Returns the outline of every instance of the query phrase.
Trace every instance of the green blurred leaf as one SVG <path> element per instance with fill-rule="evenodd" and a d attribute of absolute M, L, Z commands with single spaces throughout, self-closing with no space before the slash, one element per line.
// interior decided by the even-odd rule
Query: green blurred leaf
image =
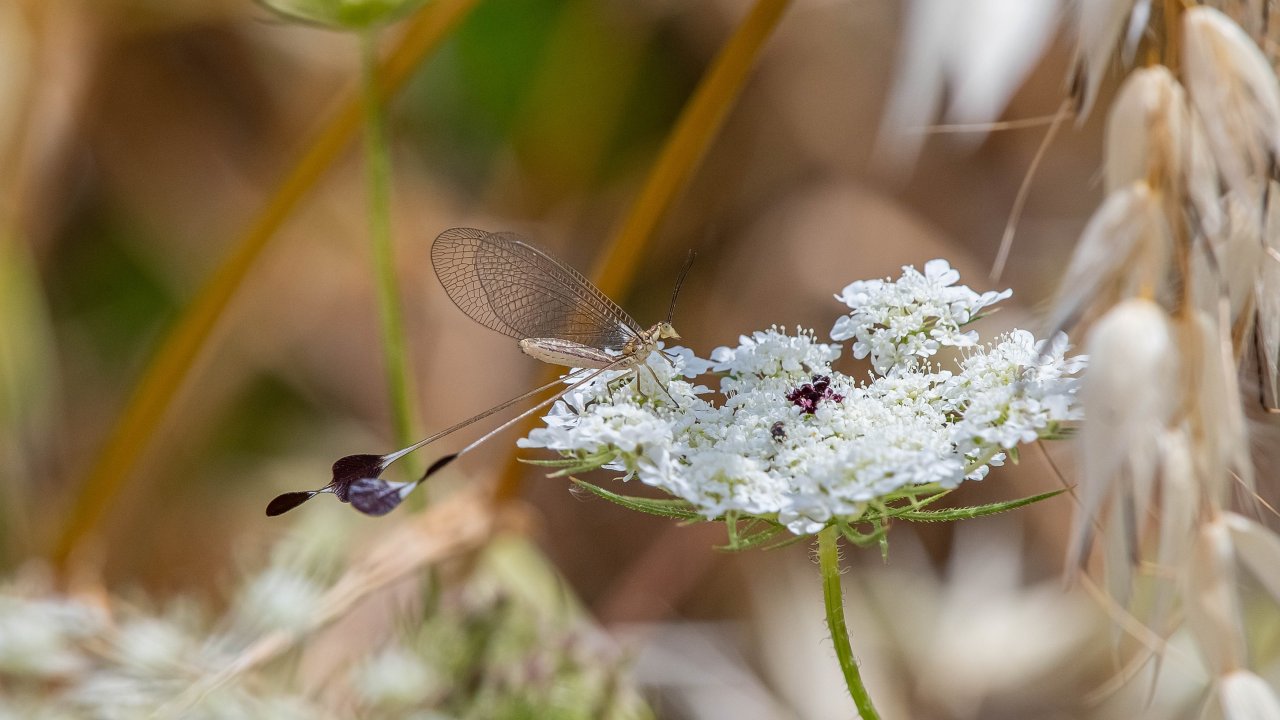
<path fill-rule="evenodd" d="M 628 177 L 653 161 L 654 150 L 671 127 L 700 76 L 702 63 L 684 53 L 685 41 L 663 21 L 637 17 L 590 0 L 490 0 L 479 5 L 409 87 L 397 118 L 423 163 L 477 193 L 490 187 L 495 166 L 524 173 L 522 197 L 541 203 L 617 177 Z M 513 152 L 519 166 L 512 169 Z"/>
<path fill-rule="evenodd" d="M 53 405 L 58 365 L 49 315 L 42 296 L 42 287 L 34 261 L 25 245 L 15 238 L 0 236 L 0 463 L 7 471 L 0 474 L 0 567 L 6 566 L 11 549 L 21 548 L 32 534 L 24 521 L 30 509 L 27 500 L 35 462 L 27 454 L 43 438 L 51 437 L 53 428 Z"/>
<path fill-rule="evenodd" d="M 155 266 L 150 258 L 140 255 L 136 248 L 164 246 L 162 240 L 145 235 L 142 222 L 103 205 L 93 204 L 75 219 L 64 240 L 58 244 L 49 264 L 52 270 L 47 282 L 51 313 L 89 339 L 90 360 L 103 364 L 102 369 L 117 377 L 130 377 L 136 363 L 151 349 L 155 332 L 177 312 L 181 300 L 171 292 L 171 281 L 162 280 L 169 269 Z"/>

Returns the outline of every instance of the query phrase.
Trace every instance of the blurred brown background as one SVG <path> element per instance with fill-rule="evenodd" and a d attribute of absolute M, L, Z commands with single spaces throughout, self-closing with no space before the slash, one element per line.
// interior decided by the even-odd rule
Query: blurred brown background
<path fill-rule="evenodd" d="M 0 5 L 0 128 L 4 165 L 5 336 L 14 340 L 4 382 L 3 567 L 46 553 L 82 480 L 159 339 L 217 265 L 327 117 L 356 89 L 358 49 L 353 36 L 286 23 L 250 1 L 22 0 Z M 828 331 L 842 307 L 830 297 L 850 281 L 897 273 L 900 266 L 946 256 L 976 290 L 1013 287 L 1017 306 L 989 319 L 987 328 L 1030 325 L 1097 201 L 1098 121 L 1063 128 L 1034 180 L 1007 271 L 997 284 L 986 277 L 1020 183 L 1044 134 L 1044 126 L 991 134 L 931 134 L 915 168 L 886 173 L 870 163 L 897 59 L 901 8 L 898 0 L 806 0 L 790 8 L 710 152 L 645 252 L 644 268 L 622 305 L 644 324 L 661 316 L 686 249 L 700 251 L 675 317 L 687 344 L 701 355 L 772 323 Z M 426 430 L 442 427 L 528 389 L 543 371 L 509 340 L 474 324 L 448 302 L 431 272 L 427 247 L 440 230 L 461 225 L 520 231 L 585 271 L 633 199 L 679 109 L 747 7 L 739 2 L 484 0 L 420 67 L 389 109 L 394 145 L 394 225 L 419 406 Z M 378 341 L 359 147 L 355 142 L 284 226 L 243 285 L 146 455 L 79 561 L 101 568 L 107 586 L 216 595 L 281 527 L 261 510 L 278 491 L 321 486 L 338 455 L 393 449 Z M 759 579 L 787 577 L 775 566 L 804 559 L 805 549 L 732 556 L 710 549 L 723 537 L 715 526 L 684 528 L 580 497 L 531 468 L 522 490 L 535 512 L 535 535 L 581 597 L 607 622 L 741 617 L 760 607 Z M 1055 575 L 1071 502 L 1060 497 L 1004 523 L 1026 524 L 1021 559 L 1030 578 Z M 1005 113 L 1010 119 L 1050 115 L 1062 102 L 1068 47 L 1053 45 Z M 1041 457 L 1030 456 L 964 492 L 957 502 L 1010 499 L 1059 485 Z M 957 530 L 931 527 L 896 530 L 894 565 L 943 568 Z M 454 481 L 501 473 L 515 438 L 469 458 Z M 856 563 L 879 566 L 878 552 L 853 553 Z"/>

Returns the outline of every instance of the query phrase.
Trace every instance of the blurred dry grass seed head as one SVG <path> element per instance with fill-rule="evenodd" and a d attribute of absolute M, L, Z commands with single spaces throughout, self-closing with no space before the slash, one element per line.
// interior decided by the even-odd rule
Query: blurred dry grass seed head
<path fill-rule="evenodd" d="M 1086 417 L 1081 442 L 1084 470 L 1080 485 L 1081 506 L 1069 551 L 1073 571 L 1088 557 L 1094 533 L 1102 532 L 1109 593 L 1127 605 L 1132 598 L 1137 567 L 1157 585 L 1156 601 L 1129 609 L 1163 637 L 1177 629 L 1176 602 L 1211 674 L 1219 707 L 1227 718 L 1280 718 L 1280 703 L 1269 686 L 1248 670 L 1250 634 L 1243 617 L 1239 568 L 1249 570 L 1275 599 L 1280 598 L 1280 538 L 1264 526 L 1231 511 L 1238 487 L 1251 494 L 1254 476 L 1239 376 L 1256 326 L 1264 385 L 1275 390 L 1280 332 L 1280 232 L 1274 218 L 1274 158 L 1280 156 L 1280 84 L 1265 53 L 1230 17 L 1210 7 L 1183 10 L 1179 74 L 1159 65 L 1133 71 L 1118 92 L 1108 117 L 1105 161 L 1107 198 L 1087 225 L 1068 269 L 1050 321 L 1056 326 L 1096 317 L 1088 342 L 1091 368 L 1081 390 Z M 1129 3 L 1082 3 L 1080 68 L 1087 75 L 1082 107 L 1087 108 L 1126 22 L 1145 27 L 1149 19 Z M 1143 538 L 1155 540 L 1154 564 L 1144 564 Z"/>

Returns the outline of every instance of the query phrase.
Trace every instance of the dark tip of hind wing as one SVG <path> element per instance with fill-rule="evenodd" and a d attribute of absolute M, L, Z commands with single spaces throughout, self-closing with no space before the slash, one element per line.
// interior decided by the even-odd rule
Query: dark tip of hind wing
<path fill-rule="evenodd" d="M 454 454 L 446 455 L 437 460 L 428 468 L 423 477 L 424 480 L 445 467 L 458 457 L 456 453 Z"/>
<path fill-rule="evenodd" d="M 266 516 L 273 517 L 283 514 L 297 507 L 313 497 L 317 493 L 314 491 L 296 491 L 281 494 L 274 498 L 268 505 L 266 509 Z"/>
<path fill-rule="evenodd" d="M 354 481 L 349 487 L 348 496 L 351 505 L 361 513 L 372 516 L 380 516 L 388 514 L 400 504 L 403 499 L 399 491 L 403 484 L 393 484 L 379 478 L 365 478 Z"/>

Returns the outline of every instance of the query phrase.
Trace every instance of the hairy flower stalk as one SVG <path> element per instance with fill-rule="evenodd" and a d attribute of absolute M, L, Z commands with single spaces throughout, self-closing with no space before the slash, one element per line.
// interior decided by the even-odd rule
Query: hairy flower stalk
<path fill-rule="evenodd" d="M 839 536 L 835 528 L 831 526 L 818 534 L 818 554 L 823 583 L 824 602 L 827 614 L 827 622 L 838 660 L 848 688 L 862 720 L 879 720 L 879 716 L 863 683 L 857 661 L 853 655 L 848 636 L 843 607 L 843 592 L 840 582 L 838 543 Z"/>
<path fill-rule="evenodd" d="M 719 347 L 705 361 L 682 347 L 654 353 L 638 372 L 609 372 L 568 392 L 520 445 L 557 451 L 561 459 L 535 462 L 559 468 L 559 476 L 603 468 L 668 492 L 666 502 L 630 498 L 584 483 L 586 488 L 629 507 L 678 518 L 727 521 L 730 547 L 742 548 L 822 533 L 832 545 L 839 536 L 861 544 L 882 540 L 889 520 L 953 520 L 1007 509 L 1027 501 L 948 511 L 922 509 L 966 480 L 980 480 L 1024 443 L 1060 436 L 1066 423 L 1078 419 L 1075 374 L 1085 366 L 1083 356 L 1068 357 L 1066 336 L 1038 342 L 1031 333 L 1017 329 L 983 345 L 970 323 L 1011 292 L 978 293 L 957 283 L 960 275 L 943 260 L 933 260 L 920 272 L 906 266 L 900 279 L 853 282 L 837 296 L 850 310 L 834 324 L 832 339 L 853 341 L 853 356 L 870 359 L 873 371 L 866 381 L 835 370 L 841 346 L 818 341 L 813 330 L 772 328 L 741 337 L 735 347 Z M 710 371 L 719 376 L 719 395 L 692 380 Z M 843 666 L 856 668 L 846 639 L 835 639 Z M 850 691 L 861 710 L 866 690 L 850 679 Z M 957 358 L 940 362 L 939 353 L 950 348 Z M 844 633 L 842 622 L 831 626 L 833 638 Z M 863 717 L 875 717 L 867 699 Z M 570 384 L 579 378 L 577 370 L 565 376 Z"/>

